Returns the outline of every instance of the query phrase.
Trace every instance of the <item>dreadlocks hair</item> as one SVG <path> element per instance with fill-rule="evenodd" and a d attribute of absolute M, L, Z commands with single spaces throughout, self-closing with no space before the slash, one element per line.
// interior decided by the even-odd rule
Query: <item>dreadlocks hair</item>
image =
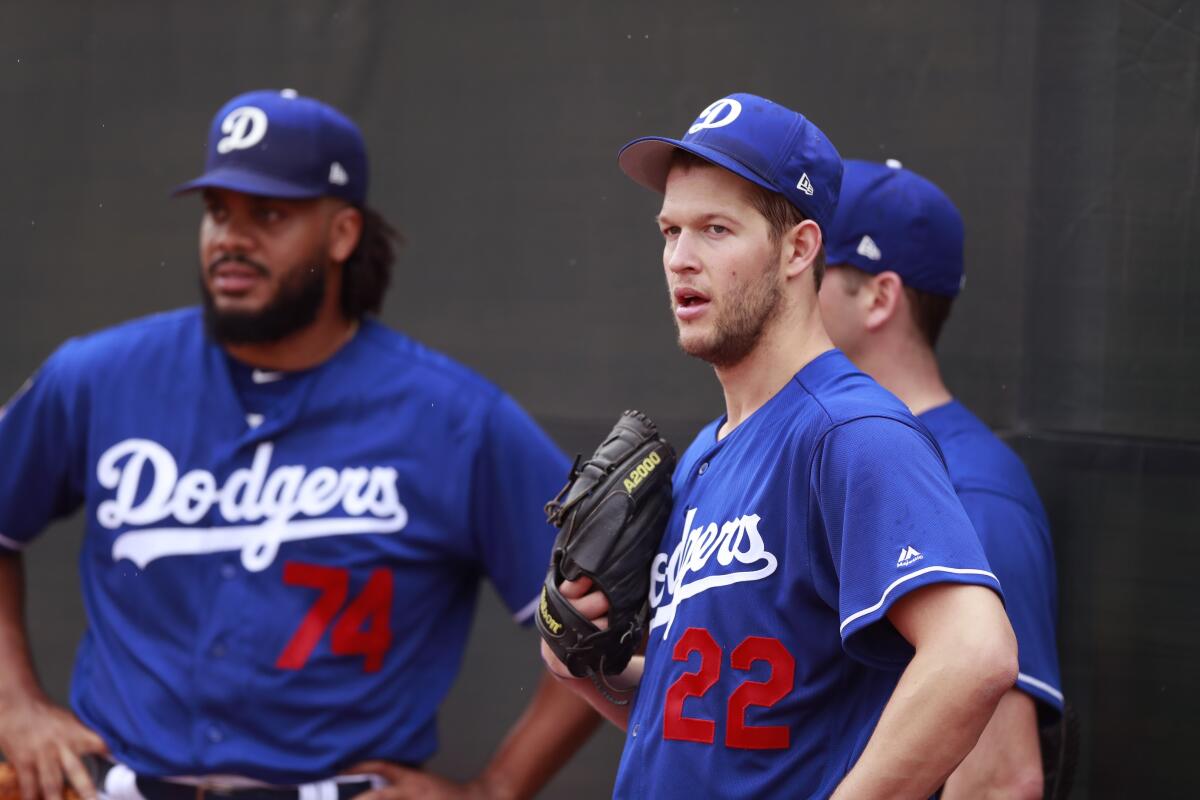
<path fill-rule="evenodd" d="M 366 314 L 377 314 L 381 309 L 384 296 L 390 284 L 393 265 L 397 248 L 405 243 L 403 237 L 374 209 L 364 206 L 361 210 L 363 218 L 362 232 L 357 246 L 343 265 L 341 300 L 342 311 L 348 319 L 361 320 Z"/>

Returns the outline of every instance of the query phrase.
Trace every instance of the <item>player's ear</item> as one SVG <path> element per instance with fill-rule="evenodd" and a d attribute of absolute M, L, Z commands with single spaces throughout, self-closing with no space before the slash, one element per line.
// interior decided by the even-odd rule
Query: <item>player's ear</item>
<path fill-rule="evenodd" d="M 344 263 L 350 256 L 357 246 L 362 234 L 363 224 L 363 213 L 358 209 L 349 205 L 343 205 L 334 211 L 330 220 L 328 252 L 330 260 L 336 263 Z"/>
<path fill-rule="evenodd" d="M 892 271 L 883 271 L 872 277 L 863 287 L 863 291 L 867 292 L 868 302 L 866 325 L 869 330 L 877 330 L 889 322 L 900 310 L 903 304 L 903 282 L 899 275 Z"/>
<path fill-rule="evenodd" d="M 784 262 L 785 278 L 792 279 L 809 271 L 820 250 L 822 243 L 822 235 L 819 225 L 811 220 L 804 220 L 784 233 L 782 240 L 782 248 L 781 257 Z"/>

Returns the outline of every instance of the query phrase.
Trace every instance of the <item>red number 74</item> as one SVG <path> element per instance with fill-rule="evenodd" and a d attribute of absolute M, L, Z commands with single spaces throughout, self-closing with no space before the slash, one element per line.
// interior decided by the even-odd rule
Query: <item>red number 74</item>
<path fill-rule="evenodd" d="M 350 580 L 348 569 L 286 561 L 283 572 L 284 584 L 317 589 L 320 593 L 276 661 L 277 669 L 301 670 L 332 621 L 330 648 L 335 655 L 364 655 L 364 672 L 378 672 L 381 668 L 384 655 L 391 642 L 390 615 L 393 593 L 393 573 L 382 567 L 374 569 L 361 593 L 338 615 L 346 601 Z"/>

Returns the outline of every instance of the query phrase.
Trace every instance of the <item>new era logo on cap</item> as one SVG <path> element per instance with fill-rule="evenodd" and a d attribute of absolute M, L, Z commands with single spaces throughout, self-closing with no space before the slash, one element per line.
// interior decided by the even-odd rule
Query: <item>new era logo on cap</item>
<path fill-rule="evenodd" d="M 357 126 L 339 111 L 317 100 L 299 95 L 294 89 L 254 91 L 235 98 L 218 111 L 210 127 L 208 155 L 204 175 L 177 188 L 176 193 L 212 187 L 271 197 L 296 199 L 332 196 L 363 206 L 367 192 L 367 159 L 365 145 Z"/>
<path fill-rule="evenodd" d="M 878 261 L 883 257 L 874 240 L 868 235 L 864 235 L 860 241 L 856 251 L 859 254 L 873 261 Z"/>
<path fill-rule="evenodd" d="M 664 191 L 673 153 L 677 150 L 687 151 L 768 190 L 782 195 L 808 218 L 825 227 L 830 221 L 837 204 L 842 172 L 842 161 L 833 145 L 816 126 L 802 115 L 764 98 L 745 93 L 736 93 L 710 103 L 695 119 L 681 139 L 656 136 L 643 137 L 629 142 L 621 149 L 618 158 L 622 170 L 640 184 L 660 192 Z"/>

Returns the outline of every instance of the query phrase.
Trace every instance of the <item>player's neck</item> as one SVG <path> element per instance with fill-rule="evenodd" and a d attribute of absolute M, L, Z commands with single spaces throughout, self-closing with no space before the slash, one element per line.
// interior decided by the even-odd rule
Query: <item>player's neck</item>
<path fill-rule="evenodd" d="M 725 393 L 726 420 L 718 432 L 718 439 L 723 438 L 765 404 L 776 394 L 810 361 L 833 347 L 816 311 L 792 308 L 785 312 L 766 330 L 758 345 L 746 358 L 731 367 L 713 367 Z"/>
<path fill-rule="evenodd" d="M 895 395 L 916 415 L 951 401 L 952 397 L 943 380 L 934 352 L 924 343 L 909 337 L 894 336 L 874 343 L 867 352 L 854 358 L 855 364 Z"/>
<path fill-rule="evenodd" d="M 328 360 L 353 338 L 359 327 L 358 321 L 345 318 L 338 309 L 334 314 L 322 309 L 317 318 L 309 325 L 279 340 L 268 342 L 241 344 L 224 343 L 224 348 L 233 358 L 252 367 L 281 371 L 294 371 L 312 368 Z"/>

